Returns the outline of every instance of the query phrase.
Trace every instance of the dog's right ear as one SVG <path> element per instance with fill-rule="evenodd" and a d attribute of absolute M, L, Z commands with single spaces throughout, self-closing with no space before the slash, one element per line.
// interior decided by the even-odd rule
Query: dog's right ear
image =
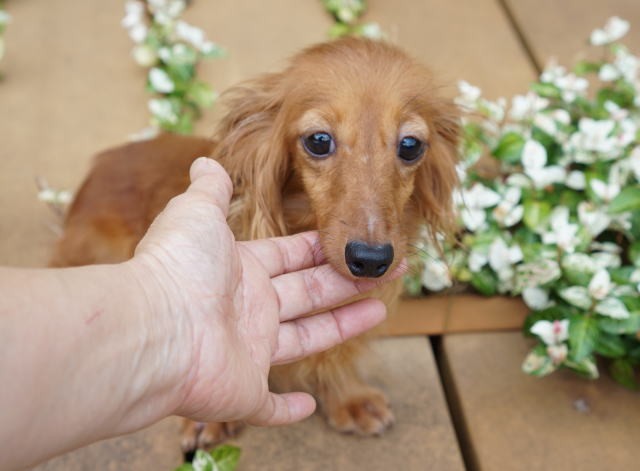
<path fill-rule="evenodd" d="M 265 75 L 257 79 L 230 89 L 223 97 L 228 111 L 217 129 L 217 145 L 213 157 L 222 163 L 230 175 L 234 184 L 234 192 L 237 197 L 230 214 L 230 222 L 234 230 L 240 231 L 239 237 L 251 239 L 280 236 L 286 234 L 282 202 L 282 191 L 290 170 L 290 158 L 286 140 L 285 124 L 280 112 L 284 98 L 281 73 Z"/>

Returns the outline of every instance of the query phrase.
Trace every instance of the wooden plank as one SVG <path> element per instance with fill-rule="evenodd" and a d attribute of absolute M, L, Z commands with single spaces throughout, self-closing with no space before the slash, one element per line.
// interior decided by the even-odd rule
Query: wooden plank
<path fill-rule="evenodd" d="M 618 16 L 631 22 L 631 30 L 623 41 L 636 53 L 640 52 L 637 47 L 640 43 L 640 3 L 636 0 L 609 0 L 605 1 L 591 0 L 502 0 L 506 5 L 534 56 L 537 64 L 543 68 L 551 58 L 557 58 L 562 65 L 571 66 L 578 59 L 595 54 L 595 57 L 600 57 L 600 53 L 588 47 L 588 39 L 592 30 L 602 27 L 609 17 Z"/>
<path fill-rule="evenodd" d="M 369 0 L 370 9 L 366 19 L 379 22 L 392 40 L 400 45 L 423 62 L 430 65 L 443 83 L 448 85 L 450 94 L 457 93 L 452 86 L 462 79 L 466 80 L 480 87 L 489 98 L 508 96 L 526 91 L 534 71 L 498 3 L 493 0 L 433 0 L 418 2 L 407 0 L 399 1 Z"/>
<path fill-rule="evenodd" d="M 434 295 L 425 298 L 411 299 L 402 299 L 397 312 L 391 315 L 382 329 L 383 335 L 397 336 L 422 334 L 429 335 L 439 335 L 450 333 L 509 330 L 519 330 L 529 310 L 519 298 L 495 297 L 488 298 L 475 295 Z"/>
<path fill-rule="evenodd" d="M 45 175 L 56 187 L 75 188 L 87 170 L 90 154 L 123 140 L 146 124 L 144 73 L 129 59 L 130 41 L 120 27 L 121 2 L 50 0 L 43 2 L 9 2 L 9 8 L 15 20 L 7 32 L 8 53 L 2 66 L 7 78 L 0 85 L 0 113 L 11 118 L 3 122 L 0 152 L 0 200 L 12 203 L 0 205 L 0 264 L 43 265 L 53 238 L 43 226 L 50 218 L 46 209 L 35 200 L 34 175 Z M 362 469 L 463 469 L 428 342 L 423 338 L 384 340 L 379 355 L 389 365 L 379 378 L 393 399 L 398 422 L 386 437 L 371 440 L 339 436 L 327 428 L 319 417 L 292 428 L 251 430 L 241 438 L 244 469 Z M 531 69 L 502 13 L 493 0 L 431 0 L 427 2 L 371 0 L 369 19 L 379 20 L 397 42 L 435 69 L 445 84 L 464 78 L 483 87 L 490 96 L 508 95 L 526 88 Z M 330 22 L 316 1 L 283 0 L 268 2 L 222 0 L 214 2 L 196 1 L 187 16 L 230 51 L 229 59 L 203 66 L 203 78 L 222 90 L 228 85 L 257 73 L 278 68 L 291 53 L 323 38 Z M 135 435 L 93 445 L 90 449 L 80 450 L 47 465 L 51 469 L 93 469 L 91 462 L 98 462 L 101 469 L 170 469 L 175 463 L 175 447 L 144 462 L 144 455 L 117 457 L 125 448 L 137 453 L 142 443 L 161 443 L 170 448 L 175 432 L 175 422 L 168 421 L 166 427 L 141 432 L 146 438 Z M 206 115 L 198 130 L 208 133 L 216 113 Z"/>
<path fill-rule="evenodd" d="M 179 466 L 183 461 L 182 453 L 179 447 L 179 437 L 181 426 L 181 420 L 175 416 L 164 420 L 145 430 L 129 435 L 99 442 L 76 451 L 51 460 L 33 469 L 35 471 L 77 471 L 100 470 L 139 470 L 170 471 Z"/>
<path fill-rule="evenodd" d="M 339 434 L 329 429 L 322 418 L 316 415 L 301 423 L 293 426 L 269 429 L 251 428 L 242 435 L 238 442 L 243 451 L 239 471 L 272 469 L 280 471 L 368 470 L 372 471 L 403 470 L 443 470 L 452 471 L 464 469 L 428 340 L 424 338 L 414 338 L 380 340 L 375 346 L 374 354 L 378 368 L 373 370 L 372 382 L 382 387 L 389 395 L 397 422 L 383 437 L 367 438 Z"/>
<path fill-rule="evenodd" d="M 1 65 L 5 77 L 0 83 L 0 114 L 3 118 L 0 151 L 0 216 L 0 264 L 35 266 L 45 264 L 55 237 L 47 226 L 57 221 L 46 207 L 36 199 L 35 175 L 45 176 L 55 187 L 74 189 L 86 173 L 92 155 L 101 150 L 125 141 L 129 135 L 145 127 L 148 121 L 145 73 L 130 57 L 132 43 L 119 22 L 124 14 L 122 2 L 49 0 L 42 2 L 9 2 L 7 7 L 14 20 L 6 32 L 7 53 Z M 203 64 L 201 77 L 220 91 L 234 83 L 259 73 L 278 68 L 297 50 L 324 39 L 331 22 L 319 3 L 282 0 L 268 2 L 218 0 L 214 2 L 196 1 L 185 17 L 203 28 L 211 39 L 225 46 L 230 58 Z M 216 112 L 207 112 L 197 128 L 202 135 L 211 134 Z"/>
<path fill-rule="evenodd" d="M 521 372 L 520 366 L 531 345 L 517 333 L 485 333 L 478 334 L 448 335 L 443 340 L 443 357 L 450 400 L 454 401 L 457 411 L 456 418 L 465 434 L 466 451 L 472 470 L 493 471 L 512 469 L 531 471 L 564 470 L 578 469 L 586 471 L 637 469 L 638 459 L 637 438 L 640 434 L 640 409 L 638 405 L 638 394 L 624 389 L 606 376 L 595 382 L 582 379 L 565 370 L 543 379 L 530 377 Z"/>

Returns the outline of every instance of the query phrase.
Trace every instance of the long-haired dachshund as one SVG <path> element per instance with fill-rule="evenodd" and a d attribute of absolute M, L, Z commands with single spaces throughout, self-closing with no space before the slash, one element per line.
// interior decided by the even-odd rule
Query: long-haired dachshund
<path fill-rule="evenodd" d="M 451 194 L 456 182 L 455 162 L 459 129 L 457 109 L 451 101 L 439 97 L 428 70 L 391 45 L 362 39 L 344 39 L 314 46 L 294 57 L 286 71 L 265 75 L 229 90 L 226 98 L 229 111 L 219 125 L 215 140 L 167 135 L 109 150 L 98 156 L 66 217 L 65 231 L 56 248 L 51 265 L 62 266 L 115 262 L 128 259 L 153 219 L 172 197 L 187 189 L 189 164 L 198 156 L 209 155 L 221 162 L 232 178 L 235 190 L 228 222 L 239 240 L 280 236 L 313 229 L 320 231 L 322 249 L 331 266 L 346 277 L 385 278 L 403 259 L 421 224 L 426 224 L 432 234 L 446 229 L 451 219 Z M 395 420 L 384 393 L 364 382 L 356 363 L 367 342 L 362 337 L 292 365 L 274 368 L 271 375 L 276 384 L 310 391 L 317 398 L 331 425 L 339 431 L 369 435 L 382 433 Z M 206 447 L 235 432 L 237 424 L 198 424 L 186 422 L 182 448 Z M 402 288 L 401 284 L 393 281 L 374 292 L 392 311 Z"/>

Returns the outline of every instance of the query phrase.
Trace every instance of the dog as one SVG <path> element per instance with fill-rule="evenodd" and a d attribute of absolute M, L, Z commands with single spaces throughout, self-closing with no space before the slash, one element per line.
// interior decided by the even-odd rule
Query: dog
<path fill-rule="evenodd" d="M 224 96 L 228 109 L 212 139 L 165 134 L 151 140 L 131 143 L 100 154 L 71 205 L 51 261 L 53 267 L 119 262 L 130 258 L 149 225 L 172 197 L 184 191 L 189 183 L 188 170 L 194 159 L 205 154 L 219 161 L 231 176 L 235 189 L 228 221 L 238 240 L 282 236 L 308 230 L 319 230 L 323 254 L 336 271 L 349 278 L 377 278 L 382 280 L 401 263 L 424 224 L 432 235 L 447 231 L 452 225 L 452 192 L 457 183 L 456 171 L 459 113 L 452 101 L 441 96 L 429 70 L 391 44 L 363 39 L 347 38 L 313 46 L 294 56 L 283 72 L 267 74 L 230 89 Z M 330 425 L 339 431 L 368 435 L 382 434 L 395 420 L 384 392 L 364 382 L 357 364 L 371 335 L 365 335 L 299 362 L 274 368 L 270 376 L 279 387 L 310 391 L 316 398 Z M 208 447 L 237 432 L 239 423 L 203 424 L 185 422 L 182 443 L 184 451 Z M 401 282 L 392 281 L 373 291 L 393 311 L 401 291 Z"/>

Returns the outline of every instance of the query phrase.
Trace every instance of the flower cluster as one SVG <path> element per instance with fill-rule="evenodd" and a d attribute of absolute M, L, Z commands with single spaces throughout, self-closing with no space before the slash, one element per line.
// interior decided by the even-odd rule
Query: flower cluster
<path fill-rule="evenodd" d="M 613 17 L 606 26 L 593 32 L 590 43 L 604 49 L 603 60 L 581 62 L 571 71 L 556 64 L 549 65 L 527 94 L 504 100 L 490 101 L 483 98 L 479 88 L 461 82 L 458 103 L 466 111 L 462 149 L 464 160 L 459 169 L 463 184 L 455 198 L 462 227 L 455 243 L 445 248 L 446 260 L 438 259 L 437 251 L 424 249 L 421 275 L 423 286 L 433 291 L 462 281 L 484 295 L 504 294 L 521 296 L 531 311 L 523 329 L 540 341 L 524 362 L 523 370 L 540 377 L 563 366 L 591 378 L 598 377 L 596 355 L 611 359 L 610 370 L 615 379 L 628 387 L 636 387 L 634 370 L 640 362 L 640 59 L 617 41 L 630 29 L 626 21 Z"/>
<path fill-rule="evenodd" d="M 4 56 L 5 48 L 4 38 L 3 36 L 7 25 L 11 20 L 11 16 L 2 8 L 2 4 L 0 2 L 0 62 Z"/>
<path fill-rule="evenodd" d="M 132 55 L 135 61 L 143 67 L 148 68 L 147 89 L 156 96 L 150 100 L 148 106 L 152 116 L 152 125 L 156 128 L 182 133 L 192 132 L 193 123 L 200 115 L 202 109 L 211 106 L 216 96 L 208 84 L 197 80 L 196 73 L 197 65 L 202 59 L 220 57 L 225 53 L 219 46 L 207 39 L 205 33 L 200 29 L 187 23 L 180 18 L 186 6 L 186 0 L 129 0 L 125 5 L 125 16 L 122 22 L 134 44 Z"/>
<path fill-rule="evenodd" d="M 201 450 L 196 451 L 191 463 L 186 463 L 175 469 L 175 471 L 235 471 L 237 467 L 241 452 L 240 448 L 229 445 L 221 445 L 208 452 Z"/>
<path fill-rule="evenodd" d="M 334 38 L 351 35 L 367 37 L 373 39 L 381 39 L 384 35 L 379 25 L 373 22 L 361 23 L 358 22 L 359 18 L 363 15 L 366 10 L 366 0 L 322 0 L 326 10 L 333 16 L 335 23 L 329 31 L 329 36 Z"/>

